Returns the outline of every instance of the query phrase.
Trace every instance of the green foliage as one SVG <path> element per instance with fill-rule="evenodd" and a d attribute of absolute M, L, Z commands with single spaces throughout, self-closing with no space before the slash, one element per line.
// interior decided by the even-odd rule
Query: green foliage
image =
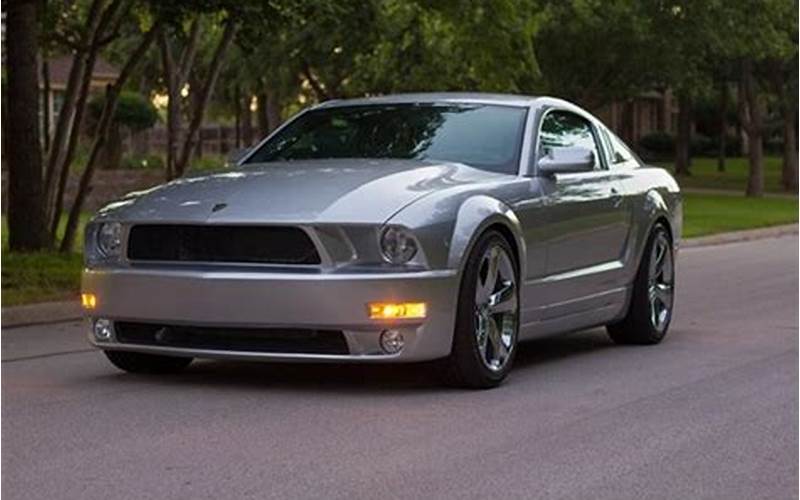
<path fill-rule="evenodd" d="M 138 93 L 130 92 L 122 92 L 119 97 L 116 109 L 114 115 L 114 121 L 118 124 L 126 127 L 133 131 L 141 131 L 150 128 L 155 125 L 159 118 L 156 108 L 153 105 L 147 98 Z M 92 122 L 96 124 L 99 121 L 105 101 L 104 95 L 99 95 L 92 98 L 88 104 L 88 111 Z"/>
<path fill-rule="evenodd" d="M 545 92 L 572 100 L 591 108 L 602 105 L 617 99 L 627 98 L 658 86 L 664 81 L 665 54 L 674 49 L 659 34 L 646 3 L 635 0 L 566 0 L 547 3 L 545 18 L 535 38 L 536 55 L 542 70 Z"/>

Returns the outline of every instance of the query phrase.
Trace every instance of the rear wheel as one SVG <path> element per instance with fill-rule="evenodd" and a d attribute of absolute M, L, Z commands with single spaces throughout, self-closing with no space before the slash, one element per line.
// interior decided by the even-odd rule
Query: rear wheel
<path fill-rule="evenodd" d="M 496 386 L 504 380 L 511 368 L 517 345 L 519 316 L 518 267 L 509 244 L 503 236 L 494 230 L 481 235 L 468 259 L 460 288 L 455 331 L 451 354 L 445 361 L 445 373 L 447 381 L 454 385 L 472 388 L 488 388 Z"/>
<path fill-rule="evenodd" d="M 175 373 L 183 370 L 192 362 L 193 358 L 189 357 L 179 357 L 148 354 L 135 352 L 121 351 L 103 351 L 107 357 L 114 366 L 124 371 L 132 373 L 153 374 L 158 374 Z"/>
<path fill-rule="evenodd" d="M 657 223 L 650 235 L 645 252 L 636 275 L 631 300 L 627 314 L 621 321 L 607 326 L 608 334 L 614 342 L 621 344 L 655 344 L 660 342 L 667 333 L 672 317 L 674 294 L 674 255 L 672 243 L 669 233 L 664 225 Z"/>

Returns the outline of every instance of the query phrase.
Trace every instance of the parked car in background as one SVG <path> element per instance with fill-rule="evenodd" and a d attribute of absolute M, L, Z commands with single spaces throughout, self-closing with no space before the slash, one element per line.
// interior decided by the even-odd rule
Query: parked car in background
<path fill-rule="evenodd" d="M 668 331 L 673 309 L 675 253 L 680 240 L 682 215 L 679 187 L 665 170 L 644 165 L 630 149 L 591 114 L 563 100 L 545 97 L 446 93 L 404 95 L 326 102 L 298 114 L 242 158 L 236 168 L 219 173 L 179 179 L 159 187 L 131 195 L 100 210 L 87 228 L 83 298 L 91 323 L 90 340 L 119 368 L 133 372 L 167 372 L 185 368 L 194 357 L 276 361 L 398 362 L 440 360 L 442 375 L 459 385 L 482 388 L 498 385 L 509 373 L 520 340 L 606 324 L 615 343 L 658 344 Z"/>

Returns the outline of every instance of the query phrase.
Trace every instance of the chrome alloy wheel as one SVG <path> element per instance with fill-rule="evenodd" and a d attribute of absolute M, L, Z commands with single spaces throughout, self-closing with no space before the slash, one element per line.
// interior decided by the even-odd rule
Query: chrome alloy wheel
<path fill-rule="evenodd" d="M 650 320 L 654 329 L 659 332 L 663 332 L 669 322 L 673 302 L 674 280 L 674 270 L 673 255 L 670 242 L 665 232 L 657 232 L 652 245 L 648 278 L 648 300 L 650 308 Z"/>
<path fill-rule="evenodd" d="M 490 246 L 484 253 L 480 260 L 475 298 L 475 334 L 481 360 L 488 369 L 494 372 L 501 371 L 507 363 L 516 344 L 517 327 L 518 293 L 515 270 L 511 258 L 502 246 L 496 244 Z"/>

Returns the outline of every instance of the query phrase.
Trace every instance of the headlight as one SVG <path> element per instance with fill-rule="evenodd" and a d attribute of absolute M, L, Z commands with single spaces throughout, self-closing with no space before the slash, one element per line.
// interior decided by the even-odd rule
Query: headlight
<path fill-rule="evenodd" d="M 122 236 L 122 225 L 118 222 L 108 222 L 100 224 L 96 234 L 97 240 L 97 249 L 101 256 L 105 258 L 114 258 L 120 256 L 122 244 L 121 240 Z"/>
<path fill-rule="evenodd" d="M 381 234 L 380 242 L 382 257 L 388 262 L 394 264 L 403 264 L 408 262 L 414 257 L 418 250 L 416 241 L 410 231 L 397 227 L 387 227 Z"/>

